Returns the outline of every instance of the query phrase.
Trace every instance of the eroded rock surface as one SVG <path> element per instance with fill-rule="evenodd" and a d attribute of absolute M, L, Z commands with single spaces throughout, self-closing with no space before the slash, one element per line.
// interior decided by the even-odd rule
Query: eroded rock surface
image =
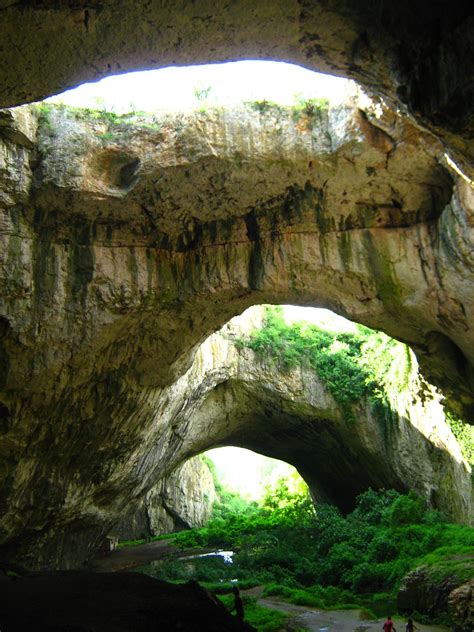
<path fill-rule="evenodd" d="M 187 461 L 149 491 L 138 507 L 130 507 L 111 530 L 122 539 L 129 539 L 142 538 L 178 531 L 183 529 L 204 526 L 211 516 L 212 508 L 216 495 L 212 474 L 206 464 L 199 458 L 192 458 Z"/>
<path fill-rule="evenodd" d="M 332 110 L 302 111 L 246 108 L 116 123 L 54 108 L 39 115 L 26 108 L 2 115 L 1 137 L 0 302 L 0 418 L 1 540 L 9 556 L 69 564 L 88 556 L 127 502 L 136 503 L 156 483 L 192 454 L 230 438 L 218 433 L 196 443 L 188 431 L 189 423 L 207 433 L 209 421 L 193 419 L 198 406 L 225 407 L 216 387 L 204 403 L 207 381 L 198 382 L 192 395 L 183 379 L 197 345 L 209 334 L 252 303 L 280 302 L 321 305 L 411 343 L 424 369 L 441 386 L 456 410 L 471 416 L 474 337 L 469 315 L 474 313 L 472 226 L 473 193 L 467 183 L 448 170 L 437 143 L 401 118 L 349 105 Z M 302 472 L 326 497 L 337 497 L 354 465 L 342 460 L 339 479 L 328 472 L 313 481 L 309 461 L 300 462 Z M 367 478 L 344 493 L 345 502 L 369 480 L 389 483 L 367 455 L 363 438 L 356 437 Z M 429 475 L 438 504 L 458 502 L 451 466 L 444 485 Z M 313 425 L 294 437 L 295 447 L 315 434 Z M 264 400 L 279 395 L 271 390 L 260 400 L 259 419 L 266 421 Z M 287 429 L 306 405 L 287 410 Z M 252 387 L 238 388 L 237 398 L 251 400 Z M 321 416 L 338 419 L 330 401 Z M 329 451 L 335 443 L 329 432 L 321 444 Z M 467 505 L 448 511 L 466 519 Z M 443 462 L 444 447 L 434 450 Z M 290 437 L 283 431 L 279 445 Z"/>
<path fill-rule="evenodd" d="M 474 599 L 473 594 L 474 580 L 465 581 L 457 574 L 455 569 L 448 573 L 442 568 L 422 566 L 407 574 L 402 581 L 397 598 L 397 606 L 400 613 L 411 617 L 415 612 L 427 616 L 431 619 L 449 618 L 453 632 L 472 632 L 474 625 Z M 465 554 L 453 557 L 453 560 L 462 561 L 466 564 L 466 569 L 472 568 L 474 561 L 474 555 Z"/>
<path fill-rule="evenodd" d="M 474 578 L 455 589 L 449 594 L 448 601 L 448 607 L 449 613 L 453 622 L 453 632 L 472 632 L 474 629 Z"/>
<path fill-rule="evenodd" d="M 219 5 L 206 0 L 201 2 L 161 3 L 132 0 L 80 3 L 70 0 L 59 3 L 46 0 L 32 3 L 9 0 L 1 3 L 0 104 L 9 106 L 39 99 L 85 81 L 137 69 L 243 59 L 266 59 L 291 61 L 316 70 L 354 78 L 394 107 L 410 111 L 418 122 L 432 130 L 472 169 L 473 157 L 473 18 L 470 0 L 459 0 L 449 5 L 416 0 L 400 5 L 389 0 L 380 0 L 375 7 L 370 0 L 266 0 Z"/>

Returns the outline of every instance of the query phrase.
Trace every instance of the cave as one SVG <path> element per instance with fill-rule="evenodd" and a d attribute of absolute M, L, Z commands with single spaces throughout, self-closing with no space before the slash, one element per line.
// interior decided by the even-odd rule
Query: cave
<path fill-rule="evenodd" d="M 411 3 L 363 2 L 295 0 L 217 6 L 186 2 L 177 7 L 160 3 L 2 2 L 0 103 L 4 107 L 26 104 L 83 82 L 135 69 L 252 58 L 283 60 L 357 80 L 375 100 L 376 107 L 354 105 L 304 121 L 297 140 L 275 150 L 274 121 L 291 134 L 296 125 L 291 113 L 246 111 L 188 121 L 179 139 L 172 116 L 162 129 L 137 129 L 132 141 L 120 135 L 107 145 L 92 124 L 54 107 L 46 120 L 27 107 L 0 112 L 0 241 L 1 314 L 0 323 L 1 499 L 0 539 L 3 555 L 31 567 L 75 567 L 92 555 L 126 499 L 137 501 L 197 448 L 176 421 L 198 413 L 181 380 L 192 367 L 198 345 L 237 314 L 254 304 L 277 303 L 322 306 L 410 344 L 425 376 L 444 393 L 448 407 L 468 423 L 474 423 L 472 236 L 472 18 L 469 2 L 445 3 Z M 298 465 L 314 488 L 348 507 L 357 489 L 342 494 L 344 476 L 315 479 L 303 454 Z M 246 394 L 232 383 L 212 396 L 221 403 Z M 291 460 L 282 447 L 289 439 L 283 433 L 271 452 Z M 256 448 L 264 439 L 248 434 L 240 442 Z M 382 476 L 375 468 L 358 488 Z M 261 400 L 260 420 L 269 417 Z M 212 133 L 217 142 L 211 148 L 206 140 Z M 255 142 L 251 149 L 245 141 L 249 133 Z M 290 411 L 284 424 L 293 424 Z"/>
<path fill-rule="evenodd" d="M 355 398 L 351 411 L 331 393 L 328 379 L 321 378 L 310 366 L 303 364 L 285 368 L 268 353 L 258 354 L 241 343 L 246 335 L 251 336 L 265 321 L 266 307 L 255 306 L 233 319 L 200 346 L 187 373 L 173 385 L 175 412 L 166 444 L 172 446 L 173 470 L 134 505 L 112 530 L 127 539 L 153 535 L 204 524 L 206 520 L 198 515 L 204 489 L 213 488 L 205 469 L 195 456 L 217 447 L 238 447 L 293 465 L 304 479 L 316 504 L 327 502 L 338 507 L 345 515 L 354 509 L 357 496 L 368 490 L 394 489 L 400 492 L 414 491 L 456 522 L 471 524 L 474 499 L 470 472 L 447 425 L 440 395 L 423 380 L 410 353 L 405 363 L 410 373 L 402 398 L 395 388 L 382 408 L 366 394 Z M 195 513 L 191 502 L 186 500 L 199 493 Z"/>

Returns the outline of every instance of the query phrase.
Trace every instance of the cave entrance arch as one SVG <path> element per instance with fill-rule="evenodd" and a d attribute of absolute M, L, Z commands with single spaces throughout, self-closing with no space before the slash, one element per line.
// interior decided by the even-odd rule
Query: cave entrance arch
<path fill-rule="evenodd" d="M 190 457 L 216 447 L 233 446 L 243 448 L 293 465 L 307 483 L 314 499 L 335 504 L 344 512 L 352 511 L 357 496 L 369 489 L 396 489 L 403 492 L 413 489 L 434 506 L 467 522 L 472 520 L 472 485 L 468 468 L 461 455 L 460 448 L 445 421 L 444 413 L 439 397 L 419 380 L 413 360 L 399 344 L 409 375 L 401 393 L 395 388 L 382 409 L 374 405 L 367 392 L 352 402 L 350 410 L 335 399 L 324 379 L 308 366 L 297 364 L 285 370 L 270 354 L 258 355 L 241 344 L 240 340 L 265 320 L 265 311 L 253 308 L 249 310 L 205 341 L 198 351 L 188 373 L 174 385 L 175 416 L 159 440 L 168 446 L 162 467 L 172 468 Z M 358 331 L 344 322 L 343 332 Z M 457 490 L 453 495 L 453 485 L 445 485 L 448 476 Z M 333 325 L 331 337 L 342 327 Z M 337 339 L 334 349 L 341 343 Z"/>
<path fill-rule="evenodd" d="M 22 471 L 33 471 L 30 480 L 58 481 L 57 498 L 80 498 L 93 516 L 97 508 L 119 501 L 121 483 L 131 474 L 129 487 L 136 490 L 139 468 L 147 469 L 140 454 L 144 438 L 158 414 L 163 425 L 174 417 L 172 385 L 187 368 L 197 343 L 249 304 L 265 302 L 289 302 L 327 306 L 411 343 L 442 385 L 462 395 L 455 401 L 469 410 L 473 331 L 467 326 L 473 287 L 468 273 L 469 235 L 453 229 L 464 221 L 462 183 L 454 185 L 450 174 L 425 147 L 414 163 L 407 161 L 418 142 L 394 131 L 397 148 L 394 154 L 388 132 L 362 117 L 354 135 L 369 141 L 360 166 L 364 187 L 374 175 L 364 160 L 373 159 L 381 175 L 386 164 L 395 165 L 396 179 L 410 171 L 409 193 L 419 195 L 419 204 L 404 206 L 396 195 L 376 203 L 356 196 L 352 201 L 359 212 L 356 219 L 334 213 L 333 199 L 323 185 L 306 179 L 315 163 L 298 153 L 288 175 L 277 173 L 281 188 L 239 209 L 230 221 L 225 215 L 214 222 L 205 216 L 179 223 L 172 216 L 166 219 L 170 234 L 143 230 L 147 208 L 138 207 L 137 225 L 126 224 L 127 208 L 114 201 L 106 210 L 94 197 L 93 212 L 105 210 L 106 221 L 99 225 L 83 214 L 89 191 L 66 194 L 67 203 L 60 197 L 61 187 L 38 191 L 24 214 L 14 215 L 20 230 L 7 233 L 12 242 L 23 234 L 30 250 L 26 254 L 14 243 L 4 251 L 18 257 L 14 278 L 9 277 L 8 314 L 2 332 L 2 348 L 13 361 L 2 378 L 5 430 L 14 434 L 24 425 L 34 440 L 6 463 L 4 494 L 17 493 Z M 358 154 L 351 149 L 331 164 L 321 159 L 322 173 L 326 167 L 338 186 L 344 179 L 336 167 L 344 164 L 352 174 Z M 45 523 L 42 501 L 43 487 L 38 484 L 24 524 Z M 11 513 L 4 520 L 7 540 L 22 527 Z M 248 169 L 258 174 L 269 173 L 260 157 Z M 18 295 L 22 297 L 20 315 L 12 308 Z M 48 450 L 52 444 L 64 446 L 59 456 Z M 171 436 L 171 455 L 181 440 Z M 100 458 L 90 462 L 95 445 Z M 109 482 L 108 477 L 120 463 L 117 474 Z M 136 163 L 120 162 L 121 168 Z M 294 184 L 296 171 L 302 179 Z M 423 175 L 417 183 L 412 174 Z"/>
<path fill-rule="evenodd" d="M 2 9 L 2 39 L 5 43 L 2 55 L 1 104 L 9 106 L 44 97 L 58 90 L 107 75 L 137 69 L 250 58 L 290 60 L 313 69 L 354 78 L 397 105 L 410 108 L 419 119 L 452 140 L 456 136 L 472 159 L 468 143 L 473 122 L 465 106 L 473 101 L 470 77 L 470 30 L 472 26 L 469 2 L 455 3 L 447 16 L 443 2 L 426 11 L 425 3 L 419 0 L 401 8 L 382 1 L 375 12 L 372 2 L 349 3 L 338 0 L 329 3 L 274 0 L 266 0 L 255 5 L 243 2 L 231 7 L 209 7 L 207 3 L 186 3 L 178 6 L 129 1 L 124 5 L 80 5 L 70 2 L 60 6 L 10 3 Z M 20 59 L 16 53 L 19 49 L 23 52 Z"/>

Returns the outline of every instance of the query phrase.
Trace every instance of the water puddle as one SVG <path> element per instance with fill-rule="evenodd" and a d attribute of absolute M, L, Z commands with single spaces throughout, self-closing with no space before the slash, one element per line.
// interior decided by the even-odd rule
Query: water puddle
<path fill-rule="evenodd" d="M 186 560 L 204 558 L 221 557 L 226 564 L 233 564 L 233 559 L 234 551 L 216 550 L 216 551 L 198 554 L 181 556 L 177 559 L 182 560 Z"/>

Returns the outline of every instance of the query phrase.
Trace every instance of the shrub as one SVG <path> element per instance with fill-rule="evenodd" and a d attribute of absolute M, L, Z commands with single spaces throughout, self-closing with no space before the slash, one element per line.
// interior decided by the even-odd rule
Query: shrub
<path fill-rule="evenodd" d="M 391 524 L 396 525 L 402 525 L 422 523 L 426 510 L 424 501 L 414 493 L 410 492 L 407 496 L 401 496 L 394 501 L 385 513 L 386 520 Z"/>

